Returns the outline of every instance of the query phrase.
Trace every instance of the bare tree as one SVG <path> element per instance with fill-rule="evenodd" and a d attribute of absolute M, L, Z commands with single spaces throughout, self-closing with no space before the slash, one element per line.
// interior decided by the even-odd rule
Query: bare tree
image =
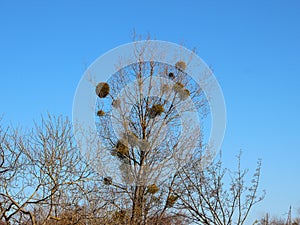
<path fill-rule="evenodd" d="M 135 63 L 128 64 L 121 60 L 116 66 L 118 70 L 107 80 L 94 80 L 91 73 L 90 81 L 94 83 L 98 99 L 95 114 L 97 118 L 96 126 L 102 142 L 98 149 L 100 157 L 99 171 L 104 171 L 102 175 L 103 183 L 106 187 L 101 189 L 107 209 L 107 218 L 117 222 L 119 217 L 121 224 L 159 224 L 167 217 L 182 218 L 182 223 L 192 221 L 201 224 L 244 224 L 251 208 L 263 198 L 257 194 L 261 165 L 259 160 L 256 172 L 249 187 L 245 183 L 246 172 L 240 168 L 240 157 L 238 161 L 238 168 L 236 172 L 228 172 L 231 184 L 224 184 L 223 179 L 226 171 L 222 167 L 221 160 L 204 168 L 205 161 L 209 160 L 211 146 L 207 146 L 203 141 L 203 130 L 195 125 L 201 123 L 208 113 L 208 100 L 211 96 L 205 96 L 203 89 L 188 73 L 189 61 L 183 61 L 179 55 L 173 55 L 176 59 L 174 64 L 168 64 L 156 59 L 165 55 L 162 49 L 150 49 L 146 43 L 141 48 L 140 44 L 134 51 Z M 204 70 L 204 79 L 209 79 L 209 70 Z M 182 126 L 188 124 L 189 131 L 181 135 L 184 130 Z M 186 114 L 190 120 L 186 124 L 183 119 Z"/>
<path fill-rule="evenodd" d="M 300 223 L 300 218 L 295 216 L 296 217 L 292 217 L 292 207 L 290 206 L 288 213 L 286 213 L 284 214 L 288 216 L 281 217 L 283 216 L 274 216 L 270 217 L 269 213 L 265 213 L 267 214 L 261 218 L 258 221 L 257 219 L 257 224 L 260 225 L 299 225 Z M 299 209 L 298 211 L 300 212 Z"/>
<path fill-rule="evenodd" d="M 176 199 L 171 190 L 177 180 L 173 179 L 172 174 L 188 161 L 188 153 L 202 146 L 201 131 L 199 124 L 195 124 L 194 120 L 200 120 L 206 116 L 208 111 L 207 101 L 202 89 L 185 71 L 188 62 L 178 60 L 176 64 L 170 65 L 158 62 L 144 60 L 146 54 L 151 54 L 154 58 L 158 55 L 164 55 L 157 49 L 149 49 L 146 44 L 143 48 L 135 50 L 136 63 L 126 66 L 121 62 L 117 65 L 119 69 L 117 73 L 112 75 L 108 81 L 98 83 L 95 93 L 99 96 L 96 114 L 99 118 L 97 122 L 98 131 L 103 141 L 102 151 L 106 151 L 106 157 L 110 159 L 106 163 L 108 167 L 114 168 L 112 175 L 103 177 L 103 183 L 108 186 L 108 204 L 114 207 L 114 211 L 120 212 L 126 222 L 132 224 L 156 224 L 167 215 L 181 215 L 172 208 Z M 193 117 L 189 114 L 189 132 L 181 136 L 182 115 L 193 112 Z M 154 219 L 158 222 L 153 223 Z"/>
<path fill-rule="evenodd" d="M 224 170 L 220 161 L 214 162 L 207 167 L 203 167 L 204 162 L 210 161 L 210 147 L 203 142 L 204 133 L 200 125 L 209 112 L 208 97 L 201 86 L 188 74 L 189 59 L 184 60 L 178 55 L 173 55 L 176 59 L 174 64 L 163 63 L 154 59 L 165 56 L 164 49 L 151 49 L 147 44 L 141 48 L 135 48 L 135 62 L 128 65 L 122 60 L 117 65 L 118 71 L 105 81 L 93 80 L 98 100 L 95 115 L 97 119 L 96 126 L 102 143 L 98 143 L 88 132 L 86 136 L 92 145 L 96 145 L 97 152 L 89 152 L 90 146 L 81 144 L 78 139 L 74 139 L 69 121 L 60 117 L 49 116 L 41 121 L 30 131 L 19 129 L 0 129 L 0 221 L 4 220 L 8 224 L 44 225 L 83 224 L 120 224 L 143 225 L 173 224 L 182 225 L 194 222 L 201 224 L 243 224 L 252 206 L 262 199 L 257 194 L 261 165 L 259 161 L 250 187 L 245 184 L 245 172 L 240 167 L 240 158 L 238 158 L 238 170 L 234 172 Z M 84 159 L 77 150 L 83 146 L 88 153 Z M 203 69 L 203 79 L 209 79 L 210 70 Z M 229 176 L 230 185 L 223 182 L 226 172 Z"/>
<path fill-rule="evenodd" d="M 233 172 L 223 168 L 222 166 L 221 157 L 214 163 L 209 166 L 204 170 L 200 171 L 197 161 L 183 168 L 178 175 L 178 179 L 182 181 L 183 187 L 175 189 L 174 191 L 176 195 L 180 200 L 176 206 L 180 209 L 184 209 L 188 211 L 188 215 L 191 220 L 198 224 L 211 224 L 226 225 L 237 224 L 241 225 L 245 223 L 247 217 L 252 207 L 264 198 L 264 193 L 261 195 L 258 194 L 258 186 L 260 177 L 261 163 L 260 159 L 257 163 L 257 168 L 248 186 L 245 179 L 248 170 L 242 170 L 240 163 L 241 155 L 238 155 L 238 165 L 237 170 Z"/>
<path fill-rule="evenodd" d="M 81 193 L 82 183 L 88 179 L 92 172 L 81 158 L 79 153 L 75 146 L 71 130 L 72 128 L 68 120 L 65 120 L 61 117 L 54 117 L 49 115 L 48 119 L 44 119 L 38 124 L 36 124 L 34 129 L 29 132 L 24 132 L 20 129 L 16 129 L 10 132 L 7 132 L 1 143 L 1 149 L 5 156 L 4 168 L 9 168 L 5 175 L 3 182 L 0 188 L 0 194 L 2 201 L 0 219 L 4 219 L 8 223 L 18 223 L 30 221 L 30 224 L 45 224 L 49 220 L 60 220 L 59 214 L 70 205 L 80 202 L 73 193 Z"/>

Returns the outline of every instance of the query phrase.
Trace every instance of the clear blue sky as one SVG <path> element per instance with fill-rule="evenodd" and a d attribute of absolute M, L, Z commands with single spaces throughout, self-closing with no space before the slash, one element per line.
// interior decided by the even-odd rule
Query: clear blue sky
<path fill-rule="evenodd" d="M 5 113 L 5 121 L 11 121 L 15 124 L 30 125 L 33 120 L 48 111 L 57 114 L 71 116 L 73 96 L 78 82 L 87 66 L 99 56 L 114 47 L 131 41 L 130 34 L 134 28 L 139 34 L 151 33 L 158 39 L 184 44 L 190 48 L 197 47 L 199 55 L 206 63 L 214 68 L 215 75 L 221 84 L 226 101 L 228 117 L 226 133 L 223 148 L 225 164 L 230 166 L 239 149 L 244 149 L 243 165 L 253 169 L 257 158 L 263 158 L 263 166 L 261 187 L 267 190 L 267 195 L 264 201 L 256 206 L 251 217 L 260 216 L 265 212 L 277 213 L 281 216 L 288 211 L 289 206 L 300 207 L 300 118 L 300 1 L 283 0 L 219 1 L 215 0 L 203 1 L 198 0 L 180 1 L 122 1 L 70 0 L 32 1 L 0 0 L 0 114 Z"/>

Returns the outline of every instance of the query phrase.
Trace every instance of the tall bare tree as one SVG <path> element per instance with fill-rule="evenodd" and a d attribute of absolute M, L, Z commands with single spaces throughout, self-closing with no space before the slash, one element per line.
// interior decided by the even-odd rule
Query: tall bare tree
<path fill-rule="evenodd" d="M 177 197 L 173 195 L 171 190 L 176 186 L 173 176 L 180 167 L 189 162 L 189 153 L 202 150 L 202 135 L 199 123 L 195 124 L 205 117 L 208 111 L 207 100 L 202 89 L 185 71 L 188 62 L 181 61 L 179 55 L 176 64 L 171 65 L 144 59 L 147 54 L 153 55 L 153 59 L 163 55 L 158 49 L 149 49 L 146 43 L 145 48 L 135 49 L 136 63 L 124 66 L 122 61 L 117 65 L 119 69 L 117 73 L 113 74 L 109 80 L 100 82 L 96 86 L 96 93 L 99 97 L 97 111 L 95 112 L 98 117 L 97 128 L 103 142 L 102 150 L 110 153 L 108 157 L 106 168 L 113 168 L 112 175 L 103 177 L 103 181 L 111 194 L 107 202 L 114 206 L 126 223 L 135 224 L 151 224 L 158 224 L 159 220 L 171 215 L 179 216 L 179 213 L 172 209 Z M 183 135 L 183 115 L 188 119 L 188 125 L 190 130 Z M 153 223 L 154 217 L 157 222 Z"/>

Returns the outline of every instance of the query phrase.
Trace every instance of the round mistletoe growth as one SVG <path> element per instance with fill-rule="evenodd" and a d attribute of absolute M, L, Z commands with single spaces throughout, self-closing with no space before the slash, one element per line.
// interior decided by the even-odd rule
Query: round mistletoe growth
<path fill-rule="evenodd" d="M 175 92 L 181 92 L 184 87 L 184 84 L 180 83 L 182 82 L 178 82 L 174 84 L 173 89 Z"/>
<path fill-rule="evenodd" d="M 110 91 L 110 87 L 108 83 L 104 82 L 100 82 L 96 87 L 96 92 L 97 96 L 101 98 L 105 98 L 109 93 Z"/>
<path fill-rule="evenodd" d="M 166 205 L 169 207 L 172 207 L 175 203 L 177 201 L 178 197 L 174 195 L 170 195 L 167 199 Z"/>
<path fill-rule="evenodd" d="M 156 116 L 160 116 L 164 111 L 164 106 L 160 104 L 156 104 L 154 105 L 153 105 L 149 111 L 149 117 L 151 118 L 155 118 Z"/>
<path fill-rule="evenodd" d="M 182 61 L 178 61 L 175 65 L 176 69 L 181 70 L 179 71 L 184 71 L 186 68 L 186 63 Z"/>
<path fill-rule="evenodd" d="M 129 155 L 129 150 L 128 146 L 127 146 L 122 142 L 124 141 L 119 140 L 116 145 L 116 151 L 118 156 L 124 157 Z"/>
<path fill-rule="evenodd" d="M 153 194 L 157 193 L 159 189 L 156 184 L 152 184 L 147 187 L 147 192 L 151 194 Z"/>
<path fill-rule="evenodd" d="M 190 95 L 190 91 L 188 89 L 184 89 L 180 91 L 179 94 L 179 98 L 183 101 L 187 99 Z"/>
<path fill-rule="evenodd" d="M 169 78 L 174 79 L 175 77 L 174 73 L 172 72 L 171 72 L 168 74 Z"/>
<path fill-rule="evenodd" d="M 97 112 L 97 116 L 101 117 L 105 115 L 105 112 L 102 110 L 100 110 Z"/>
<path fill-rule="evenodd" d="M 112 183 L 112 178 L 110 177 L 105 177 L 103 180 L 104 184 L 107 185 L 111 185 Z"/>

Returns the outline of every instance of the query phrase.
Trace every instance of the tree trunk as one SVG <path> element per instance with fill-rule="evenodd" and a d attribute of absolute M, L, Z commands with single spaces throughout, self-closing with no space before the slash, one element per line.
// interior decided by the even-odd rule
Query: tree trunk
<path fill-rule="evenodd" d="M 133 203 L 132 213 L 131 217 L 131 221 L 130 224 L 133 225 L 139 225 L 143 224 L 143 190 L 143 186 L 136 186 L 135 191 Z"/>

